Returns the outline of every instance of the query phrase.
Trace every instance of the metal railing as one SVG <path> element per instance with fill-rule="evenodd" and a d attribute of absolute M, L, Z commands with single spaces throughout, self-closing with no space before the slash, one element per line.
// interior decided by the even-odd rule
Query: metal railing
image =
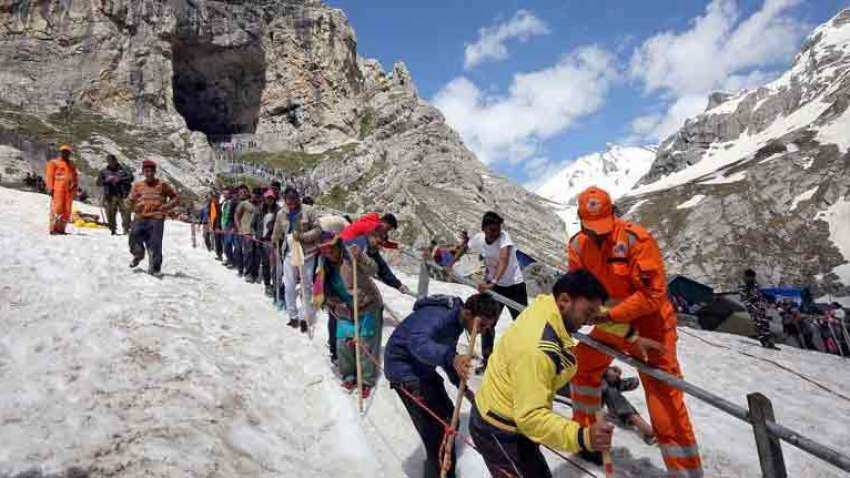
<path fill-rule="evenodd" d="M 606 345 L 585 334 L 577 332 L 571 335 L 578 341 L 630 365 L 641 372 L 680 390 L 720 410 L 753 426 L 756 443 L 763 475 L 767 478 L 785 478 L 787 475 L 779 439 L 842 470 L 850 472 L 850 457 L 775 422 L 771 402 L 763 395 L 759 393 L 748 394 L 748 409 L 735 404 L 715 394 L 675 376 L 653 367 Z M 478 285 L 473 281 L 422 257 L 405 251 L 406 255 L 421 261 L 418 296 L 427 295 L 430 276 L 428 266 L 447 272 L 457 282 L 474 288 Z M 523 311 L 525 306 L 492 291 L 486 291 L 497 301 L 516 311 Z"/>

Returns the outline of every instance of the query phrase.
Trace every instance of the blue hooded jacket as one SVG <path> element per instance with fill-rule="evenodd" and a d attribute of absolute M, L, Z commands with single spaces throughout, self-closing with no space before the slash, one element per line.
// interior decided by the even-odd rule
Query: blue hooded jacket
<path fill-rule="evenodd" d="M 442 380 L 436 372 L 436 367 L 442 367 L 453 384 L 458 385 L 459 379 L 453 365 L 458 340 L 464 329 L 460 316 L 463 303 L 460 298 L 446 295 L 434 295 L 419 300 L 414 304 L 413 311 L 393 332 L 387 343 L 384 356 L 384 369 L 386 378 L 392 383 L 402 383 L 412 381 Z"/>

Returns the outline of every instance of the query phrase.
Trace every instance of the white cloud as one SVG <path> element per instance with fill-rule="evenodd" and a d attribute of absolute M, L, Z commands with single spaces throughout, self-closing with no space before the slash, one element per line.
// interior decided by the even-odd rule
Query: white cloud
<path fill-rule="evenodd" d="M 509 56 L 506 41 L 516 38 L 521 41 L 526 41 L 532 36 L 549 34 L 549 30 L 546 24 L 532 13 L 525 10 L 518 10 L 511 19 L 506 22 L 487 27 L 480 28 L 478 32 L 478 40 L 474 43 L 465 45 L 465 68 L 470 69 L 486 61 L 493 61 L 504 60 Z"/>
<path fill-rule="evenodd" d="M 540 142 L 566 130 L 579 119 L 595 112 L 602 106 L 611 83 L 617 76 L 613 55 L 595 46 L 586 46 L 575 50 L 551 67 L 528 73 L 515 74 L 506 95 L 487 95 L 466 77 L 455 78 L 434 96 L 433 102 L 444 114 L 449 124 L 460 133 L 466 143 L 484 163 L 506 160 L 514 164 L 534 156 L 538 152 Z"/>
<path fill-rule="evenodd" d="M 764 68 L 786 62 L 794 53 L 808 27 L 788 14 L 790 9 L 800 4 L 803 0 L 765 0 L 760 9 L 743 20 L 735 0 L 713 0 L 702 15 L 693 20 L 690 30 L 682 32 L 663 32 L 648 39 L 633 53 L 629 67 L 629 76 L 642 83 L 646 93 L 661 93 L 669 103 L 669 109 L 664 115 L 656 118 L 655 125 L 651 127 L 648 118 L 637 118 L 632 126 L 635 133 L 644 135 L 647 139 L 658 140 L 680 128 L 684 120 L 703 111 L 707 103 L 706 96 L 717 89 L 736 90 L 762 84 L 771 78 L 773 72 Z"/>

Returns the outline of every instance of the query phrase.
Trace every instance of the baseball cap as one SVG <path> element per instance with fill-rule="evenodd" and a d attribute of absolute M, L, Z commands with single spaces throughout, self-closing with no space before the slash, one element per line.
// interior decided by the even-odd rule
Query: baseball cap
<path fill-rule="evenodd" d="M 578 213 L 583 228 L 591 230 L 600 235 L 609 233 L 613 230 L 614 222 L 613 205 L 609 194 L 602 189 L 595 186 L 591 186 L 580 193 L 578 197 Z"/>

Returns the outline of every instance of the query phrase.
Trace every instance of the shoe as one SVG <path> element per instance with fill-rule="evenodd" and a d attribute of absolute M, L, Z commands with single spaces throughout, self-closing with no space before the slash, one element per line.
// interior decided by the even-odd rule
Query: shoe
<path fill-rule="evenodd" d="M 581 451 L 578 455 L 583 460 L 598 466 L 603 466 L 603 462 L 602 453 L 600 452 Z"/>
<path fill-rule="evenodd" d="M 265 285 L 265 295 L 269 297 L 273 297 L 274 295 L 274 293 L 273 286 L 269 285 Z"/>
<path fill-rule="evenodd" d="M 134 268 L 138 266 L 143 259 L 142 257 L 134 257 L 129 266 L 130 268 Z"/>
<path fill-rule="evenodd" d="M 369 398 L 371 394 L 372 388 L 371 386 L 365 385 L 362 388 L 361 392 L 361 396 L 364 400 Z"/>
<path fill-rule="evenodd" d="M 307 333 L 309 332 L 309 328 L 308 324 L 306 320 L 301 320 L 300 323 L 300 331 L 303 333 Z"/>
<path fill-rule="evenodd" d="M 244 273 L 243 275 L 243 271 L 238 271 L 237 273 L 238 277 L 243 277 Z"/>
<path fill-rule="evenodd" d="M 300 321 L 296 319 L 292 319 L 286 324 L 290 327 L 295 328 L 299 328 L 299 323 Z"/>
<path fill-rule="evenodd" d="M 653 434 L 647 434 L 649 435 L 645 435 L 642 437 L 644 442 L 648 445 L 653 446 L 657 444 L 657 439 L 655 435 Z"/>
<path fill-rule="evenodd" d="M 111 230 L 111 235 L 114 236 L 116 235 L 116 231 L 115 230 Z"/>
<path fill-rule="evenodd" d="M 348 380 L 344 380 L 341 385 L 347 392 L 351 393 L 356 387 L 356 380 L 352 379 Z"/>
<path fill-rule="evenodd" d="M 223 259 L 221 256 L 216 256 L 215 260 L 220 261 L 224 260 Z"/>

